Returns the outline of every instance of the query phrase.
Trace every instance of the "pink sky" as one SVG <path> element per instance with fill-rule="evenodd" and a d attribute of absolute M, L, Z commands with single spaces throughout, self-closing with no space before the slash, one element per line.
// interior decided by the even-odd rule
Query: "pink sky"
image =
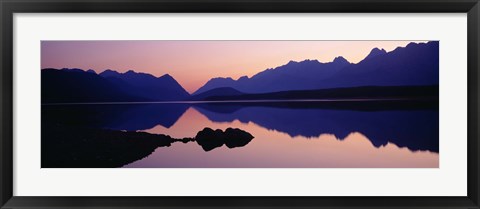
<path fill-rule="evenodd" d="M 383 48 L 388 52 L 400 46 L 404 46 L 411 42 L 420 42 L 418 41 L 41 41 L 41 68 L 71 68 L 92 69 L 99 73 L 108 68 L 120 72 L 131 70 L 148 73 L 158 77 L 168 73 L 174 77 L 188 92 L 192 93 L 213 77 L 231 77 L 235 79 L 245 75 L 251 76 L 268 68 L 273 68 L 287 63 L 291 60 L 300 61 L 307 59 L 315 59 L 321 62 L 329 62 L 339 55 L 354 63 L 360 62 L 374 47 Z"/>

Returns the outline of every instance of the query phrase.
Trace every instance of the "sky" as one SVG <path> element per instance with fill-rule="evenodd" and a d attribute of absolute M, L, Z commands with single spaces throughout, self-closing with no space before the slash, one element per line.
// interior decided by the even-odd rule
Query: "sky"
<path fill-rule="evenodd" d="M 423 42 L 421 41 L 41 41 L 41 68 L 78 68 L 86 70 L 92 69 L 98 73 L 108 69 L 124 72 L 132 70 L 151 74 L 158 77 L 169 73 L 190 93 L 194 92 L 212 78 L 219 77 L 229 77 L 236 79 L 245 75 L 250 77 L 261 71 L 286 64 L 290 61 L 317 60 L 321 62 L 331 62 L 335 57 L 342 56 L 350 62 L 357 63 L 366 57 L 371 50 L 376 47 L 391 51 L 398 47 L 402 47 L 411 42 Z"/>

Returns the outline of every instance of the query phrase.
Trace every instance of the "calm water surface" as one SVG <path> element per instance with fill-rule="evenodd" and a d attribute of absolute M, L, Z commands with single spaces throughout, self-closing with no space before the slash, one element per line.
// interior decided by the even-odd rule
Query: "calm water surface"
<path fill-rule="evenodd" d="M 62 115 L 69 115 L 69 121 L 88 121 L 88 124 L 104 129 L 134 131 L 140 131 L 157 134 L 164 134 L 176 138 L 193 137 L 205 127 L 216 129 L 238 128 L 248 132 L 255 138 L 243 147 L 229 148 L 224 145 L 209 151 L 205 150 L 195 142 L 184 143 L 180 142 L 173 143 L 170 147 L 158 147 L 148 156 L 123 166 L 127 168 L 276 168 L 355 168 L 386 167 L 399 168 L 410 167 L 435 168 L 439 167 L 438 110 L 426 108 L 412 109 L 386 109 L 328 108 L 303 101 L 303 105 L 293 104 L 229 104 L 141 104 L 63 105 L 42 107 L 42 117 L 49 117 L 52 111 L 43 111 L 43 107 L 53 111 L 62 110 Z"/>

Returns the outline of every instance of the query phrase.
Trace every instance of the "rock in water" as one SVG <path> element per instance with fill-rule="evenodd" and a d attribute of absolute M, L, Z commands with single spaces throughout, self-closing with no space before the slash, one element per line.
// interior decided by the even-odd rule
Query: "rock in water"
<path fill-rule="evenodd" d="M 226 139 L 225 141 L 225 145 L 229 148 L 242 147 L 249 143 L 254 137 L 249 133 L 240 129 L 236 128 L 227 128 L 224 134 Z"/>
<path fill-rule="evenodd" d="M 214 149 L 223 145 L 225 140 L 223 137 L 224 137 L 223 131 L 219 129 L 215 130 L 214 130 L 210 128 L 204 128 L 203 130 L 198 132 L 195 138 L 197 142 L 205 151 L 209 151 Z"/>
<path fill-rule="evenodd" d="M 226 128 L 225 132 L 219 129 L 215 130 L 208 128 L 204 128 L 203 130 L 197 133 L 195 139 L 200 146 L 206 151 L 210 151 L 225 144 L 229 148 L 242 147 L 249 143 L 254 137 L 249 133 L 240 129 L 236 128 Z"/>

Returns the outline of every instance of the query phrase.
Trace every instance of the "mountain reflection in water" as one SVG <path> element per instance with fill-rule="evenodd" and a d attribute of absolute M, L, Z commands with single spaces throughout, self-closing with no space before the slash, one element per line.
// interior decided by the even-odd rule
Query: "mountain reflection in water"
<path fill-rule="evenodd" d="M 304 105 L 236 104 L 186 104 L 86 105 L 42 106 L 42 123 L 60 123 L 68 125 L 90 127 L 114 130 L 143 131 L 148 133 L 169 135 L 173 138 L 194 137 L 198 131 L 206 127 L 224 130 L 230 127 L 238 128 L 252 134 L 255 138 L 244 146 L 231 149 L 226 146 L 218 147 L 207 152 L 196 143 L 175 143 L 168 147 L 158 147 L 149 155 L 124 166 L 125 167 L 211 167 L 228 168 L 232 167 L 249 168 L 259 167 L 268 168 L 277 168 L 384 167 L 439 167 L 439 120 L 438 107 L 403 108 L 379 109 L 334 108 L 305 103 Z"/>

